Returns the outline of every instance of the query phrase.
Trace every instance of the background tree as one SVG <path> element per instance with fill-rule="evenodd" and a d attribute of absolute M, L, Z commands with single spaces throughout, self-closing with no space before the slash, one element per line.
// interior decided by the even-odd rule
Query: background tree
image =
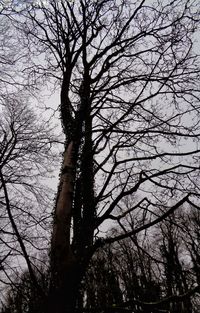
<path fill-rule="evenodd" d="M 17 313 L 21 313 L 30 312 L 28 313 L 40 312 L 40 313 L 44 312 L 44 295 L 42 295 L 40 290 L 38 290 L 38 286 L 34 284 L 28 271 L 24 271 L 23 273 L 19 273 L 13 279 L 13 283 L 10 288 L 7 292 L 5 296 L 5 300 L 2 307 L 1 312 L 4 313 L 9 313 L 13 312 Z M 49 282 L 48 278 L 48 274 L 46 270 L 46 265 L 41 265 L 41 259 L 37 265 L 37 269 L 34 273 L 37 278 L 37 282 L 44 292 L 48 287 Z"/>
<path fill-rule="evenodd" d="M 5 263 L 13 256 L 16 258 L 22 254 L 31 272 L 31 266 L 26 247 L 31 251 L 32 247 L 39 249 L 47 249 L 48 242 L 46 235 L 48 228 L 48 220 L 51 214 L 47 211 L 49 195 L 49 189 L 45 187 L 40 180 L 43 177 L 47 176 L 51 169 L 51 163 L 53 166 L 53 156 L 50 150 L 50 144 L 53 139 L 50 134 L 48 129 L 39 124 L 32 110 L 28 108 L 28 103 L 23 103 L 23 99 L 18 95 L 18 99 L 6 98 L 2 106 L 2 110 L 0 132 L 0 144 L 1 148 L 0 159 L 0 206 L 1 212 L 0 239 L 1 251 L 3 251 L 1 257 L 5 264 L 2 264 L 4 270 L 10 265 Z"/>
<path fill-rule="evenodd" d="M 103 252 L 95 254 L 87 272 L 86 278 L 83 282 L 83 298 L 85 302 L 84 308 L 87 310 L 96 307 L 96 312 L 123 312 L 124 307 L 129 312 L 166 312 L 175 313 L 194 312 L 198 311 L 199 303 L 199 298 L 198 279 L 196 276 L 196 269 L 193 264 L 188 245 L 189 238 L 192 234 L 191 212 L 189 212 L 182 207 L 171 217 L 152 228 L 144 234 L 132 237 L 108 247 L 105 247 Z M 115 274 L 115 281 L 117 281 L 122 297 L 118 296 L 118 301 L 113 300 L 115 289 L 110 283 L 110 289 L 104 281 L 108 282 L 109 273 L 105 273 L 105 267 Z M 110 299 L 112 299 L 112 303 L 106 303 L 106 295 L 111 293 Z M 103 299 L 97 294 L 104 294 L 104 300 L 95 303 L 96 299 Z"/>
<path fill-rule="evenodd" d="M 198 1 L 131 1 L 127 0 L 77 1 L 62 1 L 56 2 L 25 4 L 19 1 L 16 8 L 13 3 L 11 18 L 19 31 L 23 31 L 23 39 L 31 54 L 33 63 L 30 74 L 40 74 L 47 79 L 52 76 L 60 86 L 60 112 L 65 140 L 65 149 L 55 209 L 51 248 L 51 280 L 48 305 L 48 312 L 74 312 L 80 284 L 90 260 L 95 251 L 106 243 L 110 244 L 124 239 L 150 227 L 166 218 L 185 202 L 197 207 L 199 192 L 198 186 L 199 168 L 198 160 L 199 150 L 198 144 L 199 136 L 199 70 L 197 57 L 193 51 L 194 34 L 198 27 Z M 124 233 L 101 239 L 99 234 L 108 220 L 124 225 Z M 131 218 L 132 212 L 138 212 L 132 228 L 126 221 L 127 215 Z"/>
<path fill-rule="evenodd" d="M 48 252 L 49 234 L 49 229 L 51 213 L 49 206 L 52 201 L 52 191 L 44 182 L 44 178 L 52 177 L 52 170 L 60 163 L 57 159 L 57 154 L 52 148 L 57 138 L 53 134 L 53 125 L 49 126 L 47 119 L 46 120 L 38 113 L 30 102 L 30 97 L 34 95 L 34 91 L 39 88 L 29 80 L 27 75 L 23 72 L 25 59 L 28 67 L 27 51 L 22 49 L 22 43 L 18 32 L 13 26 L 9 17 L 5 13 L 5 4 L 1 0 L 0 5 L 0 37 L 1 41 L 0 50 L 1 77 L 0 80 L 0 248 L 1 252 L 0 259 L 0 286 L 2 293 L 1 301 L 4 302 L 3 296 L 5 295 L 4 286 L 16 286 L 15 281 L 20 280 L 20 274 L 23 270 L 27 270 L 33 283 L 37 286 L 36 267 L 36 262 L 39 251 Z"/>

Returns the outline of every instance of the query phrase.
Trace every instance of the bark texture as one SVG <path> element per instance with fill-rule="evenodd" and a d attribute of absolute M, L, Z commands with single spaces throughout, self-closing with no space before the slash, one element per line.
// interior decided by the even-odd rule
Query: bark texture
<path fill-rule="evenodd" d="M 73 308 L 75 307 L 75 302 L 77 290 L 77 281 L 78 277 L 77 264 L 70 245 L 70 231 L 72 212 L 72 204 L 73 188 L 74 176 L 73 153 L 73 142 L 70 142 L 66 148 L 64 155 L 63 164 L 60 181 L 60 185 L 56 204 L 52 238 L 51 255 L 51 274 L 50 297 L 50 305 L 48 311 L 56 313 L 65 312 L 73 312 Z"/>

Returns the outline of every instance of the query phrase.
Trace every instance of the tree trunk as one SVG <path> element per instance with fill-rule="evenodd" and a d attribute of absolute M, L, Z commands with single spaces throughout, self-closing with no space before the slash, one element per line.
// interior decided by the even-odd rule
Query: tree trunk
<path fill-rule="evenodd" d="M 71 141 L 66 148 L 64 155 L 63 165 L 60 180 L 60 184 L 56 204 L 52 237 L 51 250 L 51 276 L 50 289 L 48 303 L 48 313 L 72 313 L 74 310 L 80 277 L 78 265 L 70 246 L 70 233 L 72 204 L 72 200 L 74 176 L 73 151 L 73 142 Z"/>

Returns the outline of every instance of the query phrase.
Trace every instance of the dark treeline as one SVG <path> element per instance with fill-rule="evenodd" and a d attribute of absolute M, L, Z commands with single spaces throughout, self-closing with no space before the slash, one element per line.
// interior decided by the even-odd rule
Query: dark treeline
<path fill-rule="evenodd" d="M 86 274 L 80 285 L 79 293 L 76 304 L 76 312 L 112 312 L 157 313 L 161 312 L 180 313 L 195 313 L 199 312 L 200 306 L 199 286 L 200 272 L 200 250 L 199 246 L 200 236 L 200 212 L 182 208 L 181 209 L 150 231 L 132 237 L 113 245 L 106 245 L 103 250 L 99 250 L 91 261 Z M 32 283 L 28 272 L 25 272 L 6 293 L 4 307 L 0 313 L 28 313 L 43 312 L 44 304 L 44 298 L 40 297 L 38 291 Z M 40 284 L 42 289 L 47 291 L 49 282 L 49 273 L 40 268 Z M 119 230 L 113 229 L 111 233 L 119 234 Z"/>

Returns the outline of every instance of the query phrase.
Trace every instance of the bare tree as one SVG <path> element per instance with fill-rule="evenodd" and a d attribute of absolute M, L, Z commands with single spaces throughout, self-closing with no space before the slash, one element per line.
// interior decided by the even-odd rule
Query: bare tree
<path fill-rule="evenodd" d="M 1 106 L 2 112 L 0 120 L 0 240 L 1 254 L 0 258 L 1 262 L 1 282 L 7 284 L 12 283 L 12 276 L 16 276 L 19 271 L 19 264 L 26 264 L 31 278 L 34 284 L 37 285 L 37 280 L 35 276 L 36 267 L 34 265 L 36 261 L 38 251 L 46 250 L 47 256 L 49 237 L 51 211 L 50 213 L 49 206 L 52 199 L 50 188 L 41 181 L 46 177 L 52 176 L 51 172 L 54 168 L 56 161 L 55 156 L 51 150 L 51 146 L 55 139 L 47 125 L 41 123 L 36 117 L 33 110 L 29 108 L 28 100 L 16 93 L 14 99 L 14 95 L 5 97 L 1 101 Z"/>
<path fill-rule="evenodd" d="M 1 277 L 0 275 L 1 287 L 6 285 L 13 284 L 12 278 L 19 274 L 20 270 L 27 267 L 32 280 L 37 284 L 37 280 L 34 273 L 35 269 L 34 263 L 37 258 L 38 251 L 45 249 L 47 253 L 49 238 L 49 226 L 51 214 L 49 208 L 52 203 L 53 195 L 52 191 L 44 181 L 45 177 L 48 178 L 52 177 L 52 171 L 59 163 L 58 156 L 52 148 L 56 140 L 56 136 L 53 135 L 53 125 L 50 126 L 47 120 L 43 118 L 42 114 L 36 111 L 32 103 L 36 99 L 30 99 L 30 95 L 33 95 L 33 90 L 39 90 L 37 85 L 31 83 L 24 69 L 29 63 L 27 56 L 27 50 L 22 49 L 22 40 L 7 13 L 6 15 L 6 2 L 0 1 L 0 38 L 1 42 L 0 51 L 1 79 L 0 77 L 0 247 L 1 251 L 0 260 Z"/>
<path fill-rule="evenodd" d="M 198 157 L 199 153 L 199 70 L 197 57 L 193 51 L 194 35 L 199 25 L 198 10 L 199 1 L 178 0 L 170 1 L 151 1 L 107 0 L 51 1 L 25 5 L 19 1 L 17 8 L 13 4 L 11 17 L 19 31 L 23 30 L 25 43 L 32 55 L 34 73 L 42 74 L 46 79 L 53 77 L 60 85 L 60 115 L 66 142 L 55 209 L 51 248 L 51 284 L 49 293 L 48 312 L 60 313 L 74 312 L 80 283 L 90 260 L 95 251 L 106 243 L 112 243 L 126 238 L 159 223 L 183 204 L 189 202 L 196 207 L 199 195 L 198 179 L 199 175 Z M 123 234 L 102 238 L 98 235 L 106 223 L 111 221 L 121 223 L 126 228 Z M 138 210 L 138 218 L 131 229 L 124 221 L 127 215 Z M 128 200 L 130 196 L 137 201 L 130 204 Z"/>
<path fill-rule="evenodd" d="M 25 269 L 29 275 L 29 279 L 33 284 L 32 289 L 36 288 L 40 292 L 40 296 L 45 294 L 44 286 L 40 286 L 40 276 L 42 275 L 38 265 L 42 261 L 40 257 L 42 250 L 48 259 L 48 249 L 50 233 L 50 225 L 51 213 L 50 209 L 54 196 L 53 191 L 45 180 L 52 178 L 54 169 L 60 164 L 58 154 L 54 148 L 58 137 L 54 135 L 54 124 L 50 126 L 48 120 L 38 112 L 32 107 L 34 99 L 29 99 L 35 89 L 39 90 L 38 86 L 32 83 L 24 71 L 24 64 L 28 65 L 27 50 L 23 50 L 19 35 L 13 26 L 9 16 L 5 14 L 5 5 L 0 2 L 0 28 L 1 32 L 0 37 L 1 41 L 0 52 L 1 77 L 0 80 L 0 251 L 0 280 L 1 304 L 4 303 L 6 292 L 6 287 L 16 288 L 16 286 L 21 279 L 20 276 Z M 49 263 L 46 260 L 46 269 Z"/>
<path fill-rule="evenodd" d="M 29 79 L 24 70 L 24 65 L 28 66 L 29 61 L 28 52 L 26 49 L 23 49 L 23 43 L 20 37 L 7 14 L 6 14 L 6 1 L 1 1 L 0 4 L 0 43 L 0 64 L 1 68 L 0 73 L 1 73 L 0 82 L 0 94 L 1 98 L 4 98 L 5 94 L 15 92 L 18 90 L 26 89 L 26 91 L 36 87 Z"/>

